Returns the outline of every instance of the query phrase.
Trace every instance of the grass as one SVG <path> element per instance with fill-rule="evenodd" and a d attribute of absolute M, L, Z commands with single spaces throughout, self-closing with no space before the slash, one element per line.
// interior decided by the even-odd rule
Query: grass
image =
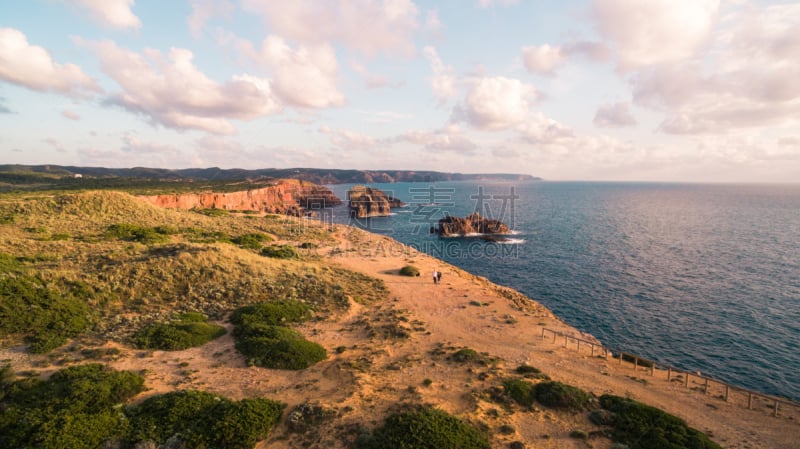
<path fill-rule="evenodd" d="M 420 407 L 415 409 L 390 415 L 381 427 L 375 429 L 371 435 L 362 435 L 356 443 L 357 449 L 377 449 L 392 448 L 415 449 L 490 449 L 487 435 L 475 427 L 439 409 L 428 407 Z"/>
<path fill-rule="evenodd" d="M 291 245 L 273 245 L 262 248 L 261 254 L 266 257 L 278 259 L 300 259 L 300 253 Z"/>

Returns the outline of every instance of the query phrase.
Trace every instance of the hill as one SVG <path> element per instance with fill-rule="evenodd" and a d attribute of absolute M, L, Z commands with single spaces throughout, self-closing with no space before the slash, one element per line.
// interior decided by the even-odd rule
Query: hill
<path fill-rule="evenodd" d="M 601 356 L 601 350 L 566 348 L 541 337 L 545 328 L 600 343 L 568 326 L 537 302 L 386 238 L 347 227 L 285 216 L 231 212 L 209 215 L 195 211 L 159 208 L 124 192 L 95 191 L 63 194 L 0 195 L 0 366 L 1 439 L 40 418 L 54 416 L 18 436 L 36 444 L 13 443 L 12 447 L 51 447 L 41 442 L 70 436 L 90 447 L 167 447 L 181 440 L 191 448 L 252 429 L 253 438 L 231 447 L 288 448 L 364 448 L 400 446 L 397 440 L 418 435 L 420 440 L 402 447 L 421 448 L 458 440 L 462 447 L 568 448 L 659 447 L 654 437 L 684 442 L 668 447 L 717 447 L 709 438 L 728 448 L 791 448 L 800 436 L 800 416 L 788 409 L 775 419 L 760 402 L 753 411 L 652 375 L 648 369 Z M 209 329 L 208 338 L 186 349 L 168 350 L 140 346 L 155 338 L 176 340 L 196 328 Z M 400 268 L 413 264 L 422 273 L 443 271 L 442 283 L 435 285 L 426 277 L 399 276 Z M 301 360 L 305 369 L 275 369 L 263 365 Z M 261 413 L 271 425 L 256 430 L 245 426 Z M 95 365 L 117 372 L 132 372 L 120 380 Z"/>
<path fill-rule="evenodd" d="M 214 181 L 219 183 L 240 180 L 260 181 L 265 179 L 286 178 L 293 178 L 320 184 L 416 182 L 431 182 L 471 180 L 520 181 L 532 181 L 541 179 L 530 175 L 520 174 L 474 174 L 446 173 L 430 171 L 384 170 L 354 170 L 303 168 L 278 169 L 272 168 L 247 170 L 243 169 L 197 168 L 171 170 L 139 167 L 131 168 L 80 167 L 72 166 L 41 165 L 0 165 L 0 182 L 15 185 L 48 183 L 52 184 L 57 181 L 65 188 L 84 185 L 84 188 L 103 188 L 97 181 L 125 186 L 135 182 L 142 184 L 157 182 L 183 182 Z M 75 174 L 81 176 L 80 182 L 74 179 Z M 95 180 L 95 185 L 88 181 Z"/>

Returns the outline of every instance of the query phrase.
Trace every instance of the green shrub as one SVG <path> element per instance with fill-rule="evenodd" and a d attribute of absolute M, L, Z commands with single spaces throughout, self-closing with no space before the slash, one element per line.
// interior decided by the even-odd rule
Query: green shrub
<path fill-rule="evenodd" d="M 322 346 L 304 339 L 300 333 L 289 328 L 259 323 L 250 323 L 235 327 L 234 333 L 236 341 L 235 347 L 251 364 L 267 368 L 297 370 L 306 368 L 327 358 L 327 352 Z"/>
<path fill-rule="evenodd" d="M 374 430 L 373 435 L 360 437 L 356 444 L 359 449 L 379 449 L 392 448 L 415 449 L 489 449 L 490 445 L 487 436 L 476 428 L 441 410 L 426 407 L 410 411 L 393 414 L 386 419 L 383 426 Z"/>
<path fill-rule="evenodd" d="M 549 381 L 537 384 L 535 390 L 536 400 L 543 405 L 550 407 L 572 410 L 576 411 L 585 409 L 590 404 L 591 396 L 579 388 L 558 382 Z"/>
<path fill-rule="evenodd" d="M 586 431 L 578 429 L 571 431 L 569 436 L 574 439 L 584 440 L 585 441 L 589 439 L 589 435 Z"/>
<path fill-rule="evenodd" d="M 529 407 L 533 405 L 535 398 L 535 385 L 526 381 L 518 379 L 508 379 L 503 382 L 503 385 L 505 394 L 519 404 L 525 406 Z"/>
<path fill-rule="evenodd" d="M 406 265 L 399 270 L 399 274 L 404 276 L 415 277 L 420 276 L 420 272 L 418 268 L 412 265 Z"/>
<path fill-rule="evenodd" d="M 210 208 L 204 209 L 192 209 L 192 211 L 200 214 L 212 217 L 217 217 L 230 215 L 228 211 L 224 209 Z"/>
<path fill-rule="evenodd" d="M 484 361 L 483 356 L 476 351 L 470 348 L 462 348 L 450 356 L 450 359 L 456 362 L 462 363 L 475 362 L 480 362 Z"/>
<path fill-rule="evenodd" d="M 200 346 L 225 334 L 227 330 L 221 326 L 203 322 L 186 322 L 181 321 L 169 323 L 155 323 L 141 329 L 134 337 L 135 346 L 144 349 L 155 349 L 171 351 L 188 349 L 188 348 Z"/>
<path fill-rule="evenodd" d="M 636 363 L 640 367 L 650 368 L 654 365 L 652 362 L 647 360 L 641 359 L 632 355 L 627 354 L 623 354 L 622 357 L 623 360 L 632 363 Z"/>
<path fill-rule="evenodd" d="M 625 444 L 632 449 L 660 448 L 679 449 L 721 449 L 721 447 L 712 441 L 704 434 L 688 426 L 683 420 L 656 408 L 625 398 L 609 395 L 603 395 L 600 399 L 600 406 L 616 414 L 613 436 L 614 441 Z"/>
<path fill-rule="evenodd" d="M 142 377 L 131 372 L 111 370 L 98 363 L 71 367 L 57 372 L 45 381 L 35 378 L 16 381 L 6 388 L 6 395 L 0 402 L 0 447 L 55 449 L 59 448 L 92 449 L 101 447 L 104 442 L 119 439 L 125 430 L 125 421 L 115 405 L 125 402 L 144 389 L 144 381 Z"/>
<path fill-rule="evenodd" d="M 207 322 L 208 316 L 203 313 L 199 312 L 186 312 L 179 314 L 176 318 L 177 321 L 188 322 Z"/>
<path fill-rule="evenodd" d="M 126 408 L 126 414 L 130 422 L 130 430 L 127 439 L 131 444 L 143 441 L 151 441 L 164 445 L 168 440 L 177 438 L 180 446 L 187 449 L 218 448 L 249 449 L 254 447 L 256 442 L 265 438 L 270 430 L 279 420 L 285 405 L 278 402 L 262 398 L 246 399 L 236 402 L 205 392 L 189 390 L 169 393 L 149 398 L 137 406 Z"/>
<path fill-rule="evenodd" d="M 529 378 L 546 380 L 550 380 L 550 377 L 537 368 L 527 365 L 519 365 L 515 370 L 516 373 L 523 375 L 523 377 Z"/>
<path fill-rule="evenodd" d="M 267 241 L 271 241 L 273 239 L 269 235 L 258 233 L 249 233 L 251 234 L 246 234 L 230 239 L 233 243 L 243 248 L 259 250 L 263 247 L 262 243 Z"/>
<path fill-rule="evenodd" d="M 40 278 L 21 274 L 14 277 L 0 277 L 0 336 L 12 334 L 25 334 L 31 345 L 29 350 L 34 353 L 45 353 L 65 343 L 67 339 L 76 336 L 88 328 L 91 323 L 93 315 L 85 300 L 91 292 L 77 284 L 64 286 L 62 292 L 50 288 Z"/>
<path fill-rule="evenodd" d="M 165 226 L 159 226 L 154 228 L 150 228 L 132 224 L 126 224 L 114 224 L 108 227 L 106 233 L 107 236 L 129 241 L 133 241 L 145 244 L 153 244 L 166 242 L 173 228 Z"/>
<path fill-rule="evenodd" d="M 300 256 L 294 247 L 290 245 L 273 245 L 262 248 L 261 253 L 264 256 L 272 258 L 283 259 L 298 259 Z"/>
<path fill-rule="evenodd" d="M 230 319 L 233 324 L 240 325 L 251 322 L 267 324 L 275 326 L 303 322 L 311 318 L 312 314 L 310 308 L 305 304 L 298 301 L 283 300 L 256 304 L 239 308 L 233 312 Z"/>

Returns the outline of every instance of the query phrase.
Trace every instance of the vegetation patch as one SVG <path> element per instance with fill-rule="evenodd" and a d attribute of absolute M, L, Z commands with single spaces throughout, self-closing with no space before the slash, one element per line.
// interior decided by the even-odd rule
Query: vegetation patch
<path fill-rule="evenodd" d="M 24 274 L 18 274 L 14 276 L 0 276 L 0 337 L 12 334 L 23 334 L 31 344 L 29 350 L 33 353 L 45 353 L 65 343 L 67 339 L 77 336 L 90 326 L 93 314 L 87 303 L 87 296 L 93 294 L 89 288 L 77 283 L 69 284 L 58 290 L 51 288 L 42 279 Z M 14 269 L 19 267 L 6 258 L 0 258 L 0 264 L 7 265 Z"/>
<path fill-rule="evenodd" d="M 451 360 L 458 363 L 485 363 L 486 359 L 484 356 L 473 349 L 469 348 L 462 348 L 451 355 L 449 358 Z"/>
<path fill-rule="evenodd" d="M 262 303 L 237 309 L 230 317 L 235 326 L 234 333 L 236 349 L 247 358 L 249 364 L 268 368 L 297 370 L 306 368 L 327 358 L 327 352 L 322 346 L 307 340 L 298 332 L 283 325 L 305 321 L 311 317 L 311 311 L 305 304 L 295 301 L 281 301 L 272 303 Z"/>
<path fill-rule="evenodd" d="M 61 448 L 82 449 L 94 449 L 102 446 L 104 442 L 119 440 L 125 432 L 125 418 L 116 405 L 125 402 L 144 389 L 144 379 L 137 374 L 125 371 L 115 371 L 98 364 L 88 364 L 64 369 L 55 373 L 46 381 L 35 378 L 22 379 L 4 386 L 5 394 L 0 403 L 0 447 L 51 449 Z"/>
<path fill-rule="evenodd" d="M 262 248 L 261 253 L 264 256 L 272 258 L 283 259 L 299 259 L 300 255 L 294 247 L 290 245 L 273 245 Z"/>
<path fill-rule="evenodd" d="M 233 243 L 243 248 L 248 249 L 258 250 L 262 249 L 264 242 L 273 241 L 272 237 L 268 235 L 260 233 L 249 233 L 247 234 L 241 235 L 231 239 Z"/>
<path fill-rule="evenodd" d="M 162 226 L 148 227 L 132 224 L 120 223 L 122 224 L 114 224 L 108 227 L 106 231 L 106 236 L 113 238 L 117 238 L 122 240 L 138 242 L 144 244 L 150 244 L 163 243 L 168 241 L 168 236 L 177 233 L 178 229 L 168 226 Z"/>
<path fill-rule="evenodd" d="M 216 217 L 227 216 L 229 215 L 229 211 L 222 209 L 212 208 L 208 208 L 200 209 L 196 208 L 191 211 L 201 214 L 212 217 Z"/>
<path fill-rule="evenodd" d="M 198 313 L 186 313 L 179 316 L 177 321 L 166 323 L 154 323 L 141 329 L 134 337 L 134 342 L 137 347 L 144 349 L 155 349 L 171 351 L 188 349 L 188 348 L 200 346 L 225 334 L 226 330 L 221 326 L 208 323 L 205 315 Z"/>
<path fill-rule="evenodd" d="M 375 429 L 371 435 L 362 435 L 358 440 L 356 446 L 360 449 L 377 449 L 392 448 L 415 449 L 488 449 L 490 446 L 487 435 L 476 428 L 441 410 L 429 407 L 422 407 L 414 410 L 393 414 L 386 419 L 382 427 Z"/>
<path fill-rule="evenodd" d="M 592 397 L 587 393 L 576 387 L 553 381 L 538 383 L 535 388 L 536 400 L 543 405 L 550 407 L 578 411 L 586 409 L 590 404 Z"/>
<path fill-rule="evenodd" d="M 533 405 L 536 397 L 535 389 L 535 385 L 529 382 L 519 379 L 508 379 L 503 382 L 504 393 L 520 405 L 529 407 Z"/>
<path fill-rule="evenodd" d="M 550 377 L 537 368 L 527 365 L 519 365 L 515 370 L 516 373 L 521 375 L 524 377 L 529 378 L 546 380 L 550 380 Z"/>
<path fill-rule="evenodd" d="M 420 276 L 420 272 L 418 268 L 412 265 L 406 265 L 399 270 L 399 274 L 403 276 L 415 277 Z"/>
<path fill-rule="evenodd" d="M 630 449 L 642 449 L 659 447 L 674 449 L 722 449 L 719 445 L 710 440 L 705 434 L 690 427 L 683 420 L 654 407 L 648 406 L 633 400 L 611 395 L 604 395 L 599 398 L 601 406 L 615 414 L 613 439 L 617 442 L 627 445 Z"/>
<path fill-rule="evenodd" d="M 252 449 L 259 440 L 265 439 L 270 430 L 279 420 L 285 405 L 279 402 L 261 398 L 234 401 L 206 392 L 188 390 L 169 393 L 149 398 L 137 406 L 127 408 L 126 413 L 130 422 L 130 430 L 128 438 L 130 443 L 152 442 L 161 445 L 170 443 L 170 447 L 179 447 L 189 449 L 217 448 Z"/>

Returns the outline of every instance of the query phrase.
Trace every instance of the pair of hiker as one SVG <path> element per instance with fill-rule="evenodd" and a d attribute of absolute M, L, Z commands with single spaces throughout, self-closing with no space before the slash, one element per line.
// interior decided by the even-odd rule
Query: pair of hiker
<path fill-rule="evenodd" d="M 442 274 L 440 271 L 436 270 L 434 270 L 432 274 L 434 284 L 440 283 Z"/>

